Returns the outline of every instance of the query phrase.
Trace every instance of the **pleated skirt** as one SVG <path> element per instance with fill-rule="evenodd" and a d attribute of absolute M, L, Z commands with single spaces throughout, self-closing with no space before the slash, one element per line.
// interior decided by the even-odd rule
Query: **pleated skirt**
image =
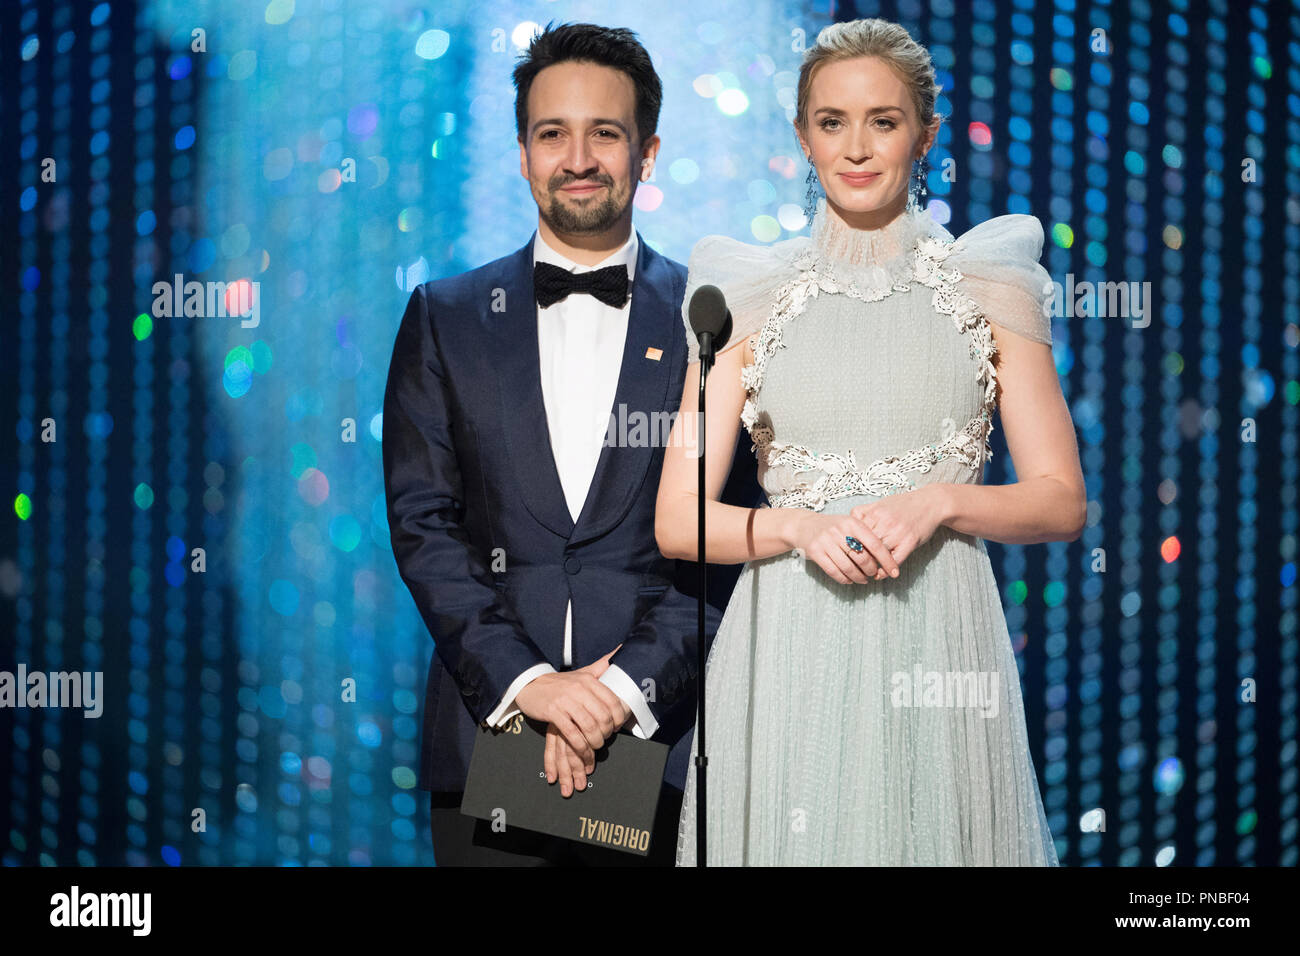
<path fill-rule="evenodd" d="M 837 583 L 813 562 L 792 554 L 750 562 L 740 576 L 707 660 L 708 851 L 710 866 L 969 865 L 1018 866 L 1058 865 L 1028 746 L 1019 674 L 990 561 L 981 541 L 944 527 L 900 565 L 900 578 L 862 585 Z M 696 866 L 696 778 L 692 759 L 680 817 L 677 865 Z"/>

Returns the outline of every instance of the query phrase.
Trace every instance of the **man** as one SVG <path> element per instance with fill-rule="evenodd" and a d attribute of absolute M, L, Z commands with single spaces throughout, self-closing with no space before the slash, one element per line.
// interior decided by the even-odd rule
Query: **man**
<path fill-rule="evenodd" d="M 514 70 L 520 167 L 539 209 L 538 229 L 528 246 L 469 273 L 421 285 L 410 298 L 394 347 L 384 405 L 383 457 L 390 526 L 397 565 L 436 643 L 426 691 L 419 786 L 430 791 L 433 840 L 439 865 L 636 864 L 638 857 L 515 829 L 500 833 L 458 812 L 478 725 L 501 726 L 518 712 L 547 724 L 543 761 L 547 779 L 567 797 L 585 788 L 596 750 L 619 728 L 671 745 L 649 863 L 672 866 L 694 720 L 696 665 L 696 565 L 664 559 L 654 540 L 654 506 L 664 450 L 655 426 L 648 441 L 623 441 L 616 425 L 642 416 L 650 424 L 678 411 L 686 371 L 686 338 L 680 315 L 687 270 L 650 249 L 631 227 L 636 182 L 649 179 L 657 154 L 661 85 L 646 51 L 628 30 L 570 23 L 537 34 Z M 748 442 L 737 440 L 737 464 L 723 499 L 750 507 L 762 501 Z M 711 640 L 740 567 L 712 569 L 706 632 Z"/>

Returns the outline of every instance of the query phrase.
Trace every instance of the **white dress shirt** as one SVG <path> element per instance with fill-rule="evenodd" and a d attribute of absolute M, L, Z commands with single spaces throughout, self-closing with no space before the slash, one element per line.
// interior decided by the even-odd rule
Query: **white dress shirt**
<path fill-rule="evenodd" d="M 628 328 L 631 298 L 619 309 L 587 294 L 573 294 L 545 308 L 537 307 L 541 383 L 552 450 L 569 511 L 575 523 L 582 510 L 604 444 L 616 392 Z M 637 685 L 620 667 L 611 664 L 599 680 L 630 707 L 634 735 L 648 739 L 659 727 Z M 539 230 L 534 241 L 534 262 L 547 262 L 579 274 L 618 264 L 626 264 L 630 285 L 634 278 L 639 243 L 634 229 L 624 246 L 594 266 L 578 265 L 546 244 Z M 510 684 L 497 708 L 486 718 L 489 726 L 501 726 L 519 711 L 513 700 L 524 686 L 539 675 L 556 672 L 548 662 L 527 668 Z M 567 602 L 563 659 L 566 667 L 572 664 L 572 601 Z"/>

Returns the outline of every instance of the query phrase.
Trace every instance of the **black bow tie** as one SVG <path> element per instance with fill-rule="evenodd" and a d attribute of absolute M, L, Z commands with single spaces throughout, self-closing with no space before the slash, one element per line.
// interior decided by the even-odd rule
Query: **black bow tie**
<path fill-rule="evenodd" d="M 534 272 L 535 299 L 540 307 L 545 308 L 575 293 L 592 295 L 605 304 L 621 309 L 627 302 L 630 292 L 626 265 L 617 265 L 583 273 L 574 273 L 553 264 L 545 262 L 536 262 Z"/>

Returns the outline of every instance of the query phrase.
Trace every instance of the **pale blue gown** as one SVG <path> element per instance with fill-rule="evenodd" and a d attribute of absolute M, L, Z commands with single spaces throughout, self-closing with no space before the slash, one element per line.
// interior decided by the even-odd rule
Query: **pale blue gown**
<path fill-rule="evenodd" d="M 842 585 L 794 552 L 749 562 L 742 571 L 709 656 L 707 674 L 709 865 L 1057 865 L 1029 748 L 1018 671 L 991 563 L 982 540 L 944 527 L 901 563 L 899 578 Z M 772 505 L 844 514 L 860 504 L 930 482 L 981 483 L 997 404 L 996 337 L 1013 334 L 1050 345 L 1049 276 L 1040 264 L 1043 230 L 1035 217 L 1008 214 L 980 224 L 957 240 L 923 211 L 910 209 L 880 230 L 855 230 L 828 215 L 822 199 L 810 235 L 760 248 L 716 235 L 700 241 L 692 253 L 686 299 L 703 283 L 721 287 L 733 312 L 732 348 L 749 339 L 757 360 L 741 374 L 748 396 L 741 418 L 754 442 L 760 478 Z M 692 762 L 682 807 L 676 863 L 695 866 L 695 770 Z"/>

